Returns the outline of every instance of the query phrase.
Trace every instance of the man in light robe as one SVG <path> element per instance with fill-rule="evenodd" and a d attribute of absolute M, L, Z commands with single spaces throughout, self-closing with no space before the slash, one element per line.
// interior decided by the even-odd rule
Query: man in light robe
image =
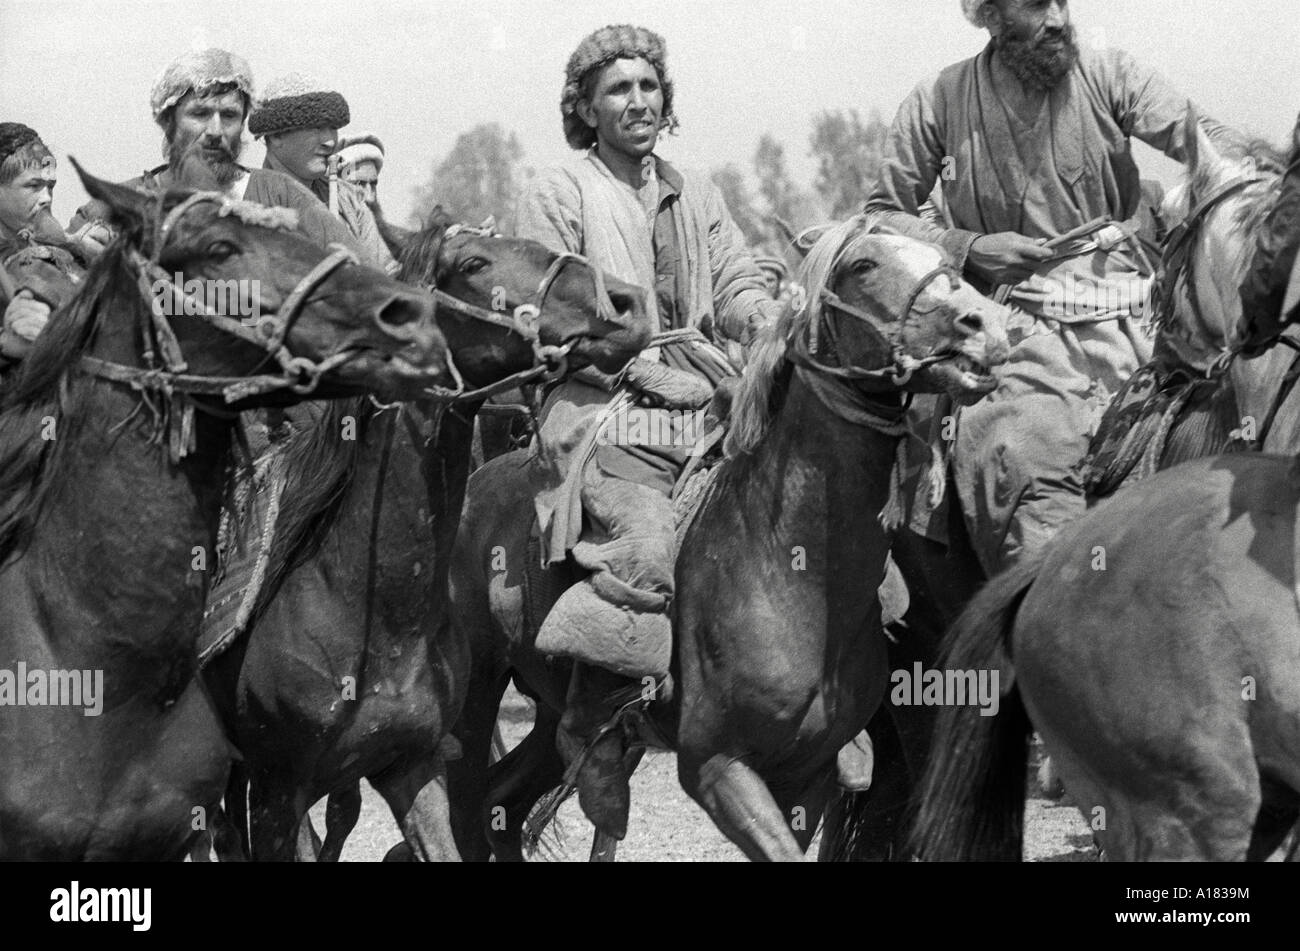
<path fill-rule="evenodd" d="M 865 206 L 895 229 L 941 245 L 970 280 L 987 292 L 1006 285 L 1019 318 L 1012 325 L 1013 354 L 995 394 L 961 412 L 952 464 L 956 486 L 977 554 L 989 574 L 1042 547 L 1056 532 L 1085 511 L 1078 467 L 1100 415 L 1122 383 L 1152 355 L 1152 338 L 1146 312 L 1151 269 L 1130 223 L 1064 240 L 1101 219 L 1123 224 L 1138 214 L 1142 188 L 1130 141 L 1134 137 L 1178 161 L 1185 161 L 1185 121 L 1194 108 L 1187 98 L 1122 52 L 1078 48 L 1066 0 L 961 0 L 971 24 L 988 29 L 992 40 L 981 53 L 920 84 L 902 104 L 887 139 L 878 184 Z M 923 221 L 920 208 L 940 179 L 950 228 Z M 1206 120 L 1210 133 L 1228 132 Z"/>
<path fill-rule="evenodd" d="M 715 345 L 727 339 L 747 344 L 759 326 L 776 317 L 777 305 L 765 291 L 764 280 L 718 191 L 708 178 L 681 172 L 654 152 L 660 133 L 677 125 L 663 39 L 649 30 L 625 25 L 602 28 L 584 39 L 568 63 L 561 107 L 566 140 L 580 155 L 533 178 L 520 202 L 517 232 L 556 251 L 582 254 L 606 273 L 646 289 L 648 310 L 657 333 L 678 332 L 676 339 L 642 354 L 616 380 L 587 369 L 552 393 L 543 412 L 540 439 L 547 482 L 536 500 L 546 562 L 563 562 L 569 554 L 592 575 L 564 592 L 537 634 L 538 650 L 577 659 L 560 739 L 574 755 L 609 715 L 596 691 L 584 691 L 584 664 L 593 664 L 629 677 L 663 678 L 668 670 L 671 642 L 669 611 L 674 592 L 675 524 L 670 494 L 692 447 L 657 439 L 595 439 L 596 421 L 619 387 L 645 406 L 635 406 L 642 435 L 671 431 L 658 417 L 686 418 L 706 405 L 728 364 Z M 583 807 L 597 824 L 621 837 L 628 804 L 621 731 L 613 731 L 593 747 L 578 784 Z"/>

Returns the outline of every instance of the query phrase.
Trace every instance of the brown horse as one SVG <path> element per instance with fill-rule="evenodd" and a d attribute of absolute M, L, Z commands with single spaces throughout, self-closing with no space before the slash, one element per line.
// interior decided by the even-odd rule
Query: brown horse
<path fill-rule="evenodd" d="M 234 414 L 222 408 L 222 396 L 236 408 L 301 400 L 307 392 L 335 398 L 375 388 L 391 397 L 409 396 L 446 377 L 446 343 L 433 322 L 433 302 L 336 250 L 328 255 L 292 229 L 291 213 L 184 190 L 151 197 L 82 175 L 88 194 L 109 204 L 124 233 L 95 264 L 74 301 L 55 315 L 5 394 L 0 415 L 0 663 L 7 675 L 25 664 L 27 706 L 16 706 L 0 681 L 0 859 L 176 859 L 211 816 L 225 782 L 230 750 L 197 673 L 195 647 L 226 476 Z M 171 283 L 176 274 L 192 279 L 250 282 L 263 315 L 257 330 Z M 37 672 L 50 688 L 82 686 L 81 705 L 54 706 L 79 694 L 35 693 Z M 172 295 L 182 317 L 168 318 L 150 293 Z"/>
<path fill-rule="evenodd" d="M 996 384 L 983 368 L 1006 360 L 1005 310 L 982 297 L 945 266 L 939 249 L 906 238 L 873 232 L 860 216 L 827 232 L 804 265 L 800 283 L 816 290 L 805 308 L 787 313 L 754 354 L 736 401 L 727 459 L 685 539 L 678 559 L 672 699 L 649 707 L 662 736 L 676 745 L 681 783 L 750 858 L 801 859 L 833 783 L 836 752 L 868 722 L 883 693 L 888 669 L 876 593 L 884 573 L 887 541 L 879 516 L 890 499 L 905 406 L 904 390 L 948 392 L 963 403 L 977 399 Z M 518 825 L 541 790 L 559 781 L 563 766 L 554 756 L 555 726 L 563 706 L 567 674 L 535 653 L 522 616 L 523 563 L 531 502 L 527 472 L 517 455 L 496 459 L 473 476 L 453 566 L 453 604 L 474 645 L 475 677 L 458 731 L 465 753 L 452 778 L 459 841 L 466 854 L 483 858 L 485 829 L 500 857 L 520 857 Z M 488 775 L 487 745 L 504 681 L 509 674 L 539 701 L 535 731 Z M 627 680 L 589 670 L 604 690 L 629 692 Z M 620 839 L 623 825 L 592 815 L 603 834 Z M 494 570 L 493 551 L 506 553 L 505 571 Z"/>
<path fill-rule="evenodd" d="M 412 852 L 421 860 L 457 859 L 447 817 L 442 741 L 459 713 L 469 666 L 468 646 L 447 615 L 447 565 L 463 501 L 475 415 L 485 396 L 470 393 L 449 406 L 444 393 L 385 408 L 353 402 L 335 404 L 318 425 L 297 435 L 286 449 L 287 478 L 268 578 L 245 637 L 207 669 L 208 681 L 248 774 L 252 858 L 292 860 L 302 820 L 313 803 L 331 794 L 331 816 L 322 859 L 335 859 L 356 816 L 356 783 L 366 777 L 388 803 Z M 401 279 L 437 288 L 439 322 L 467 384 L 484 388 L 511 376 L 540 376 L 539 346 L 567 352 L 567 364 L 617 372 L 650 338 L 643 298 L 636 288 L 596 274 L 582 259 L 554 254 L 537 243 L 458 226 L 438 215 L 420 233 L 400 238 Z M 516 306 L 530 310 L 536 328 L 511 323 Z M 236 783 L 227 799 L 239 825 L 241 787 Z"/>
<path fill-rule="evenodd" d="M 1283 162 L 1265 142 L 1233 143 L 1221 149 L 1209 140 L 1193 115 L 1188 121 L 1189 173 L 1187 183 L 1168 194 L 1162 217 L 1182 224 L 1176 246 L 1168 248 L 1162 270 L 1170 294 L 1159 333 L 1161 347 L 1175 353 L 1196 393 L 1180 413 L 1170 415 L 1168 437 L 1152 449 L 1151 468 L 1161 469 L 1223 451 L 1258 448 L 1276 452 L 1300 450 L 1300 393 L 1288 381 L 1297 362 L 1294 350 L 1278 346 L 1256 360 L 1235 358 L 1243 321 L 1238 287 L 1249 263 L 1255 234 L 1272 206 Z M 904 757 L 878 759 L 877 779 L 868 793 L 844 796 L 829 815 L 822 848 L 833 855 L 859 859 L 908 856 L 909 815 L 915 809 L 937 709 L 929 706 L 896 707 L 885 706 L 870 727 L 878 749 L 902 747 Z M 910 650 L 927 668 L 936 662 L 939 644 L 986 579 L 968 540 L 954 491 L 949 493 L 953 509 L 947 548 L 905 529 L 895 536 L 892 553 L 910 587 L 912 608 L 896 650 Z M 1093 448 L 1105 447 L 1099 436 Z"/>
<path fill-rule="evenodd" d="M 1122 490 L 1064 533 L 1044 555 L 990 583 L 955 624 L 942 665 L 952 669 L 998 669 L 1007 694 L 998 717 L 983 718 L 958 708 L 940 710 L 934 745 L 952 754 L 934 759 L 926 773 L 924 802 L 916 826 L 921 855 L 933 859 L 1020 859 L 1025 745 L 1030 724 L 1039 731 L 1064 781 L 1109 857 L 1119 859 L 1261 859 L 1270 855 L 1300 816 L 1300 714 L 1296 539 L 1297 484 L 1293 460 L 1243 453 L 1189 462 Z M 1225 342 L 1235 340 L 1240 286 L 1277 177 L 1269 174 L 1208 211 L 1179 292 L 1198 299 L 1197 315 L 1232 315 L 1219 324 Z M 1280 384 L 1292 357 L 1233 362 L 1233 381 L 1248 422 L 1274 419 L 1265 445 L 1296 439 L 1291 391 Z M 1197 208 L 1241 178 L 1241 162 L 1225 160 L 1201 137 L 1185 205 Z"/>

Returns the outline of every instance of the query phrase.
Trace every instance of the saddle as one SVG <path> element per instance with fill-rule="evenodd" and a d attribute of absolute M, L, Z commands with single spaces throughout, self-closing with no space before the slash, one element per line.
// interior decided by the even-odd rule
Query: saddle
<path fill-rule="evenodd" d="M 203 668 L 225 651 L 245 632 L 257 606 L 268 571 L 282 494 L 286 480 L 282 452 L 274 448 L 257 458 L 251 473 L 238 479 L 234 492 L 233 508 L 222 510 L 216 558 L 217 562 L 204 612 L 198 643 L 199 665 Z"/>

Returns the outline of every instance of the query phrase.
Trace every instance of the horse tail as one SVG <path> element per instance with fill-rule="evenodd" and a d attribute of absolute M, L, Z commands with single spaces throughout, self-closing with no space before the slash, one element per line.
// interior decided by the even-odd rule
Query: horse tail
<path fill-rule="evenodd" d="M 920 807 L 913 828 L 911 848 L 923 860 L 952 861 L 1021 861 L 1025 791 L 1031 725 L 1015 683 L 1008 644 L 1020 604 L 1039 573 L 1042 558 L 1030 557 L 990 581 L 975 597 L 954 624 L 941 649 L 941 670 L 998 671 L 1003 693 L 997 715 L 986 716 L 980 706 L 951 704 L 938 709 L 929 761 L 921 785 Z"/>

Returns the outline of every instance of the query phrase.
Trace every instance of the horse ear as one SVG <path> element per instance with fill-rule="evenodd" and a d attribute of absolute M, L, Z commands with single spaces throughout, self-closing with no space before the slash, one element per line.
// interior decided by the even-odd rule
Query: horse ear
<path fill-rule="evenodd" d="M 820 239 L 833 225 L 826 224 L 809 228 L 792 237 L 790 243 L 801 258 L 805 258 Z"/>
<path fill-rule="evenodd" d="M 394 258 L 400 259 L 406 247 L 413 237 L 415 232 L 402 228 L 387 221 L 380 209 L 376 207 L 373 214 L 379 234 Z"/>
<path fill-rule="evenodd" d="M 107 208 L 109 217 L 126 230 L 138 230 L 143 227 L 150 199 L 148 196 L 132 188 L 115 184 L 99 179 L 85 171 L 73 156 L 69 156 L 69 161 L 79 176 L 87 194 Z"/>

